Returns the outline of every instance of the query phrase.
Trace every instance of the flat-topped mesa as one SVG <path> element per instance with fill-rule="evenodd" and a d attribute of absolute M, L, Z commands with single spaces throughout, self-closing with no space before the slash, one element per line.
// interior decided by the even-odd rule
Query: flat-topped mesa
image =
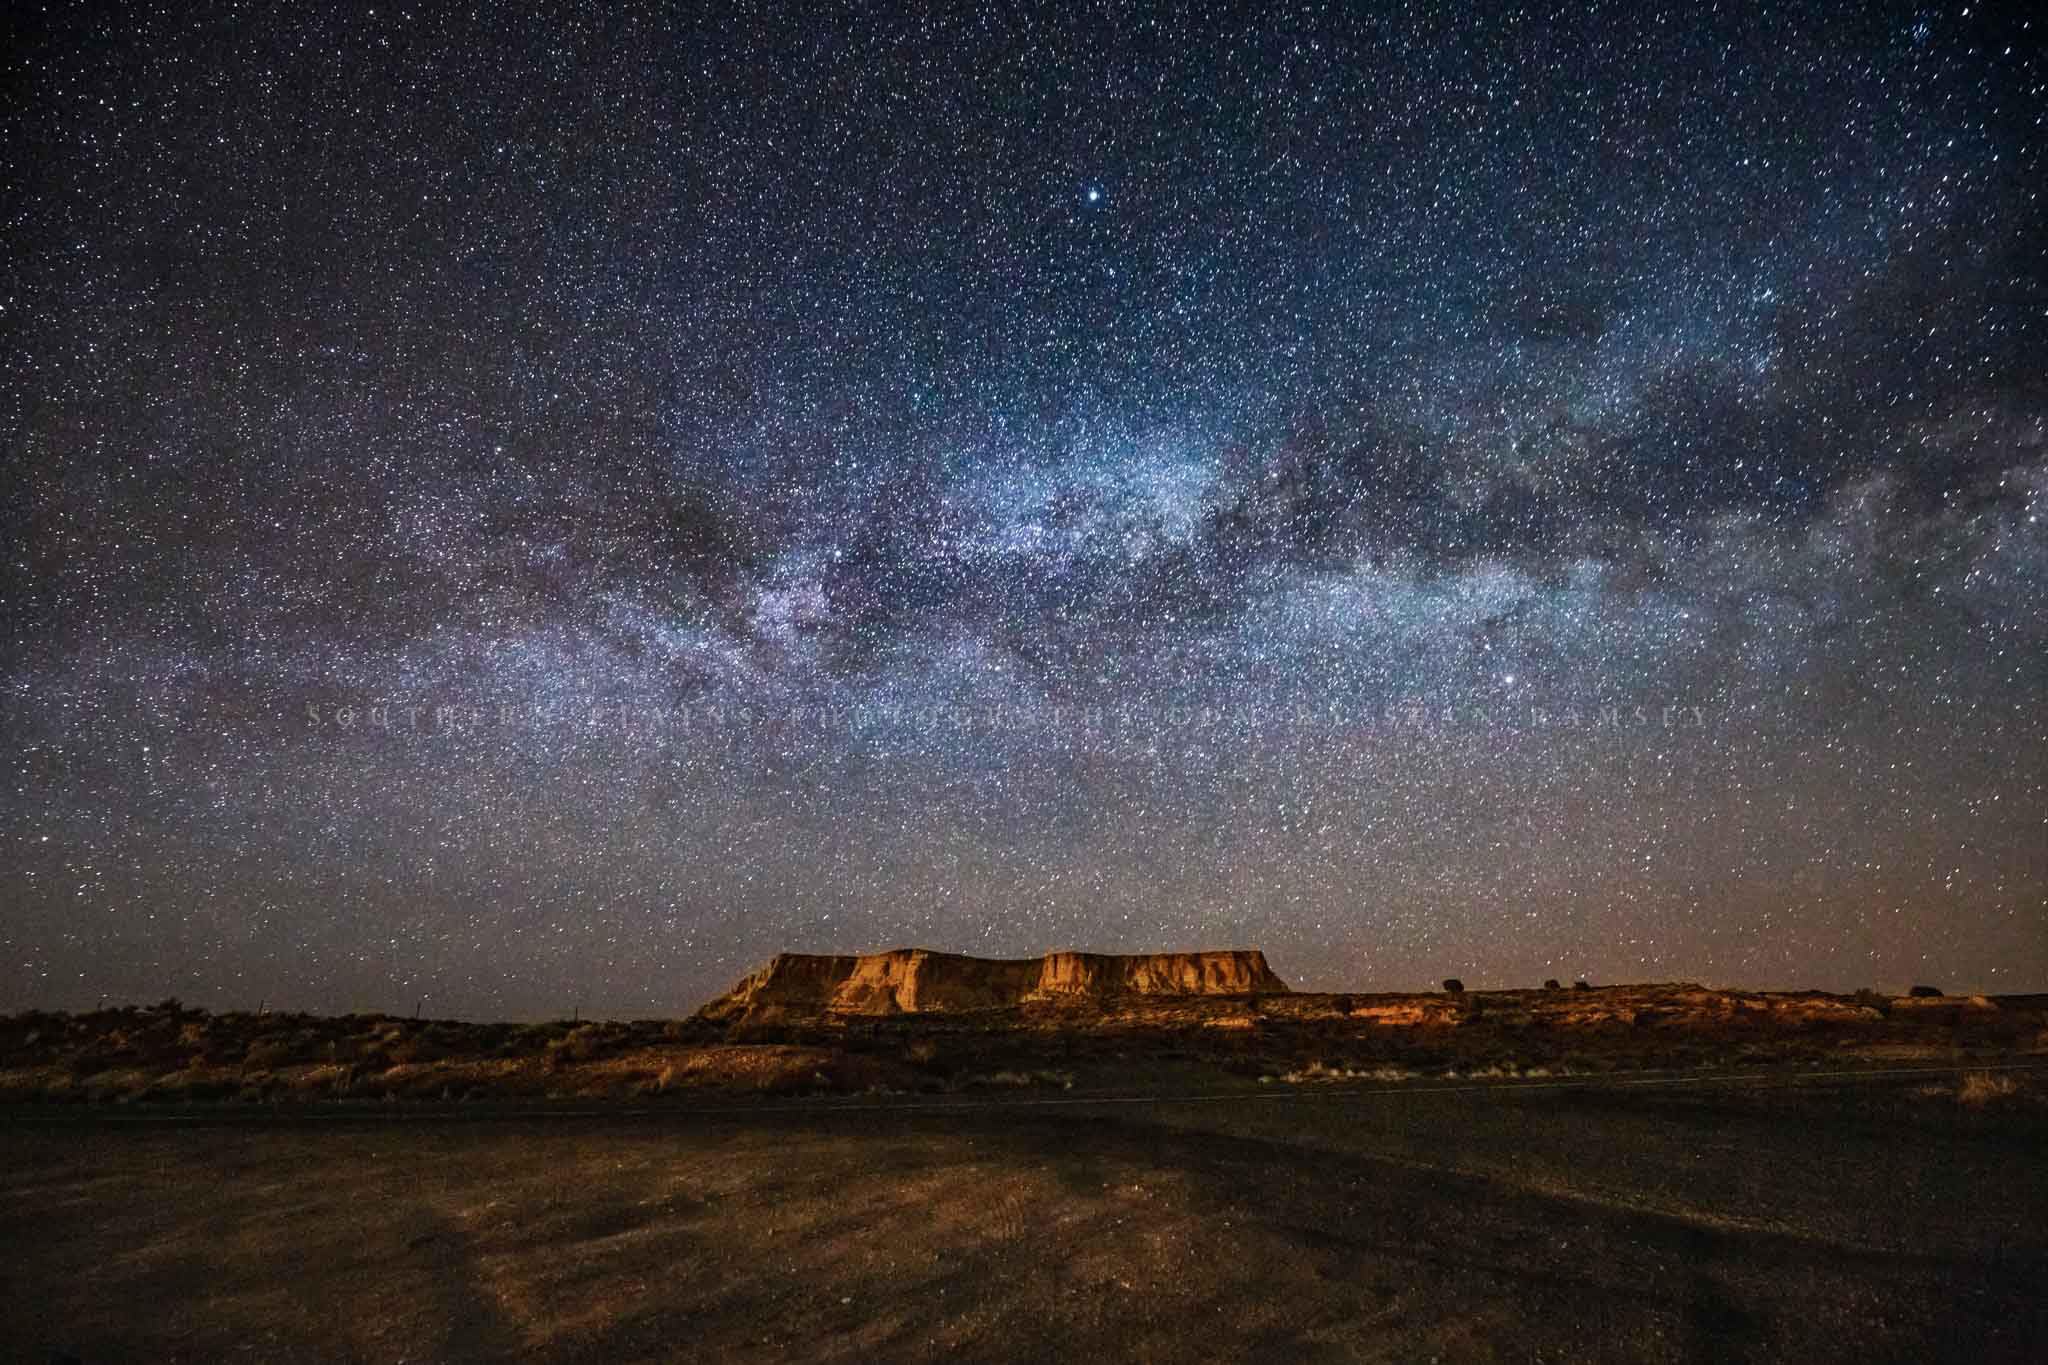
<path fill-rule="evenodd" d="M 1064 995 L 1235 995 L 1288 992 L 1288 986 L 1270 968 L 1259 950 L 1225 950 L 1139 955 L 1109 955 L 1068 952 L 1049 953 L 1040 961 L 1036 994 L 1041 997 Z"/>
<path fill-rule="evenodd" d="M 771 1008 L 793 1012 L 862 1015 L 968 1011 L 1007 1008 L 1038 1001 L 1111 998 L 1119 996 L 1221 996 L 1288 992 L 1288 986 L 1271 970 L 1260 950 L 1231 950 L 1135 955 L 1056 952 L 1034 959 L 985 959 L 921 949 L 900 949 L 865 955 L 780 954 L 699 1011 L 701 1017 L 720 1021 Z"/>

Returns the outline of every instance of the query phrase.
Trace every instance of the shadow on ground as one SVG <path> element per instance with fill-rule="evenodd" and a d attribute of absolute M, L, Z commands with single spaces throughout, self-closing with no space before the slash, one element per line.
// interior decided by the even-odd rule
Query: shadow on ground
<path fill-rule="evenodd" d="M 1841 1096 L 1805 1095 L 1774 1105 L 1640 1093 L 1559 1091 L 1503 1096 L 1438 1094 L 1316 1104 L 724 1117 L 627 1123 L 521 1122 L 323 1127 L 9 1130 L 0 1230 L 12 1264 L 0 1317 L 23 1358 L 60 1348 L 83 1360 L 311 1360 L 1032 1359 L 1513 1360 L 2042 1359 L 2048 1314 L 2035 1290 L 2048 1268 L 2038 1225 L 2048 1188 L 1998 1125 L 1885 1128 Z"/>

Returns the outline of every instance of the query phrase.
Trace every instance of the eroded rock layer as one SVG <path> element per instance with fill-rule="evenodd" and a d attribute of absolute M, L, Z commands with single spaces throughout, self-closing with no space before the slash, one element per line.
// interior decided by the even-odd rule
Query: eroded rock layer
<path fill-rule="evenodd" d="M 1135 955 L 1056 952 L 1035 959 L 995 960 L 917 949 L 899 949 L 866 955 L 781 954 L 700 1011 L 705 1018 L 731 1018 L 764 1009 L 859 1015 L 964 1011 L 1005 1008 L 1041 1001 L 1141 996 L 1240 995 L 1288 992 L 1257 949 Z"/>

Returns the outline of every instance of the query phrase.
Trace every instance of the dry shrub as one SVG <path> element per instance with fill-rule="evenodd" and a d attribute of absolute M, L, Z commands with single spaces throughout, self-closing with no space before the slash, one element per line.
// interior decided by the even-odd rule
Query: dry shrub
<path fill-rule="evenodd" d="M 449 1049 L 440 1041 L 431 1037 L 419 1036 L 400 1040 L 390 1046 L 388 1053 L 391 1063 L 401 1065 L 425 1064 L 447 1059 L 451 1055 Z"/>
<path fill-rule="evenodd" d="M 1965 1075 L 1957 1092 L 1957 1102 L 1970 1107 L 1978 1108 L 2016 1096 L 2022 1089 L 2020 1081 L 2014 1077 L 1986 1072 L 1972 1072 Z"/>
<path fill-rule="evenodd" d="M 1075 1080 L 1072 1073 L 1048 1069 L 1030 1070 L 1011 1070 L 1007 1069 L 969 1078 L 962 1083 L 963 1088 L 1019 1088 L 1044 1087 L 1071 1089 Z"/>
<path fill-rule="evenodd" d="M 1415 1072 L 1393 1065 L 1381 1065 L 1370 1067 L 1332 1066 L 1317 1058 L 1304 1066 L 1281 1074 L 1278 1079 L 1287 1084 L 1296 1085 L 1313 1083 L 1369 1080 L 1381 1082 L 1403 1081 L 1415 1078 Z M 1270 1081 L 1272 1077 L 1261 1075 L 1261 1081 Z"/>
<path fill-rule="evenodd" d="M 293 1049 L 289 1043 L 281 1040 L 268 1040 L 260 1039 L 249 1044 L 244 1054 L 243 1061 L 245 1067 L 261 1070 L 270 1070 L 289 1065 L 294 1059 Z"/>
<path fill-rule="evenodd" d="M 351 1082 L 350 1068 L 345 1065 L 330 1063 L 308 1066 L 285 1082 L 293 1093 L 302 1097 L 329 1094 L 339 1095 L 348 1093 Z"/>
<path fill-rule="evenodd" d="M 574 1029 L 568 1034 L 549 1043 L 544 1053 L 544 1065 L 551 1071 L 596 1060 L 603 1054 L 607 1040 L 602 1029 L 597 1024 L 584 1024 Z"/>

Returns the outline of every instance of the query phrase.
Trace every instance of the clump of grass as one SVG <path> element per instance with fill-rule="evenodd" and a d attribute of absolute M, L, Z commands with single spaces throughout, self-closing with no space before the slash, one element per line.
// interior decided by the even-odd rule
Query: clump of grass
<path fill-rule="evenodd" d="M 1017 1088 L 1044 1087 L 1071 1089 L 1074 1082 L 1072 1073 L 1047 1069 L 1034 1070 L 1002 1070 L 968 1078 L 962 1085 L 967 1088 Z"/>
<path fill-rule="evenodd" d="M 438 1040 L 429 1036 L 406 1037 L 391 1045 L 388 1054 L 392 1063 L 400 1065 L 421 1065 L 445 1060 L 452 1055 L 450 1050 Z"/>
<path fill-rule="evenodd" d="M 243 1063 L 246 1068 L 253 1070 L 273 1070 L 290 1065 L 294 1060 L 294 1048 L 285 1040 L 259 1039 L 249 1044 L 244 1054 Z"/>
<path fill-rule="evenodd" d="M 594 1061 L 604 1053 L 608 1040 L 603 1029 L 595 1024 L 584 1024 L 547 1044 L 544 1054 L 544 1066 L 551 1072 L 567 1066 Z"/>
<path fill-rule="evenodd" d="M 2022 1088 L 2021 1083 L 2014 1077 L 1986 1072 L 1971 1072 L 1964 1076 L 1956 1094 L 1959 1103 L 1972 1108 L 1981 1108 L 1993 1103 L 2009 1099 L 2019 1094 Z"/>
<path fill-rule="evenodd" d="M 1416 1073 L 1396 1066 L 1386 1065 L 1368 1068 L 1328 1065 L 1319 1059 L 1310 1062 L 1305 1066 L 1282 1073 L 1278 1079 L 1287 1084 L 1301 1084 L 1367 1080 L 1385 1082 L 1412 1080 Z"/>

